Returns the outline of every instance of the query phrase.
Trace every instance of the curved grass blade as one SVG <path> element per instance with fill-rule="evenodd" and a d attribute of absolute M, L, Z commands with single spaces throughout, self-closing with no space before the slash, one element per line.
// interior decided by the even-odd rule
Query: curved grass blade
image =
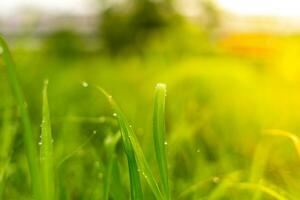
<path fill-rule="evenodd" d="M 213 200 L 217 199 L 221 199 L 222 196 L 227 193 L 228 188 L 229 188 L 233 185 L 240 179 L 241 175 L 242 174 L 238 171 L 239 172 L 234 172 L 226 177 L 225 177 L 223 181 L 219 183 L 217 187 L 212 191 L 208 198 L 208 199 Z"/>
<path fill-rule="evenodd" d="M 125 152 L 126 152 L 129 166 L 130 179 L 132 184 L 131 185 L 132 192 L 136 190 L 142 195 L 141 186 L 139 178 L 140 173 L 143 175 L 157 200 L 165 199 L 160 190 L 156 181 L 146 160 L 142 150 L 132 128 L 129 124 L 125 116 L 117 104 L 113 99 L 111 95 L 110 95 L 102 88 L 98 87 L 99 90 L 106 96 L 112 107 L 114 111 L 114 115 L 117 119 L 120 127 L 123 144 Z M 138 184 L 136 189 L 135 187 L 134 183 Z"/>
<path fill-rule="evenodd" d="M 166 155 L 166 149 L 165 147 L 167 143 L 165 137 L 166 133 L 165 132 L 165 105 L 166 89 L 166 85 L 161 83 L 160 83 L 156 85 L 154 99 L 154 103 L 153 124 L 153 137 L 157 162 L 159 168 L 160 178 L 162 185 L 163 190 L 165 197 L 169 200 L 170 198 L 170 191 L 168 173 L 168 167 Z"/>
<path fill-rule="evenodd" d="M 292 141 L 293 144 L 297 153 L 299 160 L 300 158 L 300 141 L 299 137 L 292 133 L 285 131 L 277 129 L 272 129 L 268 130 L 265 130 L 265 133 L 271 135 L 275 136 L 279 136 L 287 138 L 291 141 Z"/>
<path fill-rule="evenodd" d="M 273 185 L 270 185 L 270 183 L 267 184 L 262 182 L 260 183 L 248 183 L 246 182 L 242 183 L 243 182 L 233 185 L 233 187 L 234 187 L 245 190 L 254 190 L 254 191 L 258 190 L 274 199 L 279 200 L 290 200 L 292 199 L 289 194 L 285 191 Z"/>
<path fill-rule="evenodd" d="M 113 108 L 114 112 L 114 116 L 116 116 L 119 124 L 122 138 L 122 141 L 127 158 L 129 170 L 130 182 L 131 195 L 131 199 L 135 200 L 139 200 L 143 199 L 143 195 L 141 183 L 139 173 L 137 162 L 134 149 L 130 139 L 131 135 L 133 134 L 131 129 L 125 117 L 117 105 L 112 99 L 112 98 L 106 91 L 101 88 L 99 88 L 100 90 L 108 99 Z"/>
<path fill-rule="evenodd" d="M 15 69 L 15 64 L 12 58 L 11 54 L 7 45 L 3 38 L 2 38 L 0 34 L 0 48 L 2 48 L 2 52 L 1 56 L 3 60 L 7 70 L 8 78 L 12 92 L 15 98 L 20 111 L 21 119 L 24 130 L 23 133 L 23 139 L 25 144 L 25 148 L 30 172 L 32 185 L 33 193 L 35 199 L 41 199 L 40 186 L 41 182 L 39 176 L 39 170 L 37 156 L 38 155 L 32 129 L 29 114 L 26 105 L 25 98 L 24 98 L 20 83 L 19 83 Z"/>
<path fill-rule="evenodd" d="M 264 137 L 263 139 L 257 146 L 255 151 L 254 156 L 251 167 L 250 175 L 249 180 L 252 183 L 258 183 L 259 185 L 259 181 L 263 178 L 263 176 L 267 162 L 270 153 L 271 147 L 271 143 L 267 140 Z M 262 191 L 258 190 L 252 194 L 252 200 L 257 200 L 261 199 L 262 193 Z"/>
<path fill-rule="evenodd" d="M 42 129 L 40 147 L 40 158 L 41 170 L 41 174 L 43 185 L 43 189 L 44 193 L 43 195 L 45 200 L 51 200 L 55 199 L 55 187 L 53 157 L 53 142 L 51 128 L 51 123 L 50 118 L 48 101 L 47 92 L 48 81 L 45 81 L 43 92 L 43 110 Z"/>

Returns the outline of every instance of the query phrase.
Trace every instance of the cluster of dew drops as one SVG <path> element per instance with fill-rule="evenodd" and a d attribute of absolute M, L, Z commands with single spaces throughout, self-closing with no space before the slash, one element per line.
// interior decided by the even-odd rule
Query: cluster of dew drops
<path fill-rule="evenodd" d="M 84 88 L 87 88 L 89 85 L 87 82 L 83 81 L 81 83 Z M 113 117 L 117 117 L 118 116 L 116 112 L 114 112 L 113 115 Z M 166 142 L 165 140 L 164 145 L 166 145 L 167 147 L 168 143 L 167 140 Z M 110 101 L 112 98 L 112 96 L 107 97 L 109 98 Z M 132 128 L 132 125 L 129 125 L 130 128 Z M 95 131 L 94 134 L 96 134 Z"/>

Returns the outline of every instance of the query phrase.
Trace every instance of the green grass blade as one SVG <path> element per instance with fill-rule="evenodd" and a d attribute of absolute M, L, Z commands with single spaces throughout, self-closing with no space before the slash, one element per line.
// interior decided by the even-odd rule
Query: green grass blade
<path fill-rule="evenodd" d="M 236 172 L 234 172 L 225 177 L 213 190 L 210 194 L 208 198 L 208 199 L 213 200 L 221 199 L 223 196 L 223 195 L 227 194 L 229 188 L 233 185 L 238 182 L 241 177 L 241 173 L 238 171 Z"/>
<path fill-rule="evenodd" d="M 127 199 L 126 195 L 126 191 L 125 191 L 120 177 L 121 177 L 117 160 L 116 159 L 113 163 L 111 175 L 111 194 L 113 198 L 111 199 L 121 200 L 125 200 Z"/>
<path fill-rule="evenodd" d="M 121 136 L 119 132 L 115 135 L 109 134 L 106 138 L 104 143 L 106 151 L 106 154 L 108 159 L 108 163 L 105 172 L 104 181 L 103 200 L 109 200 L 110 184 L 111 186 L 112 179 L 113 167 L 116 160 L 115 148 Z"/>
<path fill-rule="evenodd" d="M 255 151 L 254 156 L 252 163 L 249 180 L 251 183 L 255 183 L 259 184 L 260 181 L 263 177 L 264 179 L 264 173 L 268 158 L 271 148 L 271 143 L 267 140 L 264 137 L 263 139 L 257 146 Z M 262 191 L 260 190 L 258 190 L 253 193 L 252 200 L 260 200 L 262 195 Z"/>
<path fill-rule="evenodd" d="M 47 93 L 48 81 L 45 81 L 43 92 L 43 109 L 42 130 L 41 134 L 40 151 L 40 152 L 41 175 L 43 184 L 43 191 L 44 191 L 43 195 L 45 200 L 51 200 L 55 199 L 55 187 L 53 159 L 53 141 L 51 129 L 51 124 L 49 110 L 48 100 Z"/>
<path fill-rule="evenodd" d="M 155 148 L 156 157 L 159 169 L 161 183 L 162 183 L 164 195 L 165 195 L 166 199 L 170 199 L 170 191 L 168 173 L 168 167 L 166 153 L 166 149 L 165 147 L 167 143 L 166 144 L 165 134 L 166 136 L 165 129 L 165 105 L 166 89 L 166 85 L 161 83 L 160 83 L 156 85 L 154 100 L 153 126 L 153 136 Z"/>
<path fill-rule="evenodd" d="M 131 135 L 133 134 L 131 129 L 125 117 L 117 105 L 113 100 L 111 96 L 101 88 L 99 88 L 102 93 L 107 97 L 112 106 L 115 113 L 114 114 L 117 118 L 120 128 L 122 139 L 122 141 L 127 158 L 129 170 L 130 182 L 131 195 L 131 199 L 135 200 L 139 200 L 143 199 L 143 195 L 141 183 L 139 173 L 137 162 L 134 149 L 130 139 Z"/>
<path fill-rule="evenodd" d="M 20 111 L 21 118 L 24 131 L 23 132 L 23 138 L 25 145 L 26 153 L 28 161 L 31 178 L 33 193 L 35 199 L 40 199 L 41 195 L 40 194 L 40 183 L 38 163 L 38 159 L 36 147 L 36 142 L 35 142 L 31 125 L 29 114 L 26 105 L 25 98 L 24 98 L 20 83 L 19 83 L 15 69 L 15 64 L 12 58 L 11 54 L 7 45 L 3 38 L 2 38 L 0 34 L 0 47 L 3 50 L 1 55 L 7 70 L 8 78 L 12 92 L 15 98 Z"/>
<path fill-rule="evenodd" d="M 260 190 L 263 194 L 267 195 L 273 199 L 280 200 L 288 200 L 295 199 L 291 197 L 290 194 L 278 187 L 269 183 L 264 183 L 263 181 L 260 183 L 252 183 L 248 182 L 242 183 L 238 183 L 235 185 L 233 186 L 235 187 L 242 190 L 246 190 L 255 191 Z"/>
<path fill-rule="evenodd" d="M 114 115 L 117 119 L 120 127 L 122 139 L 125 151 L 128 159 L 131 180 L 137 177 L 131 177 L 131 176 L 135 176 L 139 177 L 139 174 L 142 174 L 156 198 L 156 199 L 160 200 L 161 199 L 165 199 L 162 194 L 155 179 L 147 162 L 138 141 L 136 136 L 132 128 L 129 124 L 126 118 L 123 113 L 119 107 L 113 99 L 111 95 L 109 95 L 106 91 L 101 88 L 98 88 L 108 99 L 114 111 Z"/>
<path fill-rule="evenodd" d="M 12 119 L 12 111 L 10 108 L 6 108 L 3 114 L 3 123 L 1 129 L 0 159 L 0 199 L 3 199 L 3 194 L 5 186 L 6 174 L 11 160 L 11 156 L 13 149 L 13 144 L 17 131 L 17 125 Z"/>

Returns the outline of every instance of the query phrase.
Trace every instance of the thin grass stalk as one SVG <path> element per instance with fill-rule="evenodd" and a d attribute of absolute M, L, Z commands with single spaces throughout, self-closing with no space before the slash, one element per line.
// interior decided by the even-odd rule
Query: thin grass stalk
<path fill-rule="evenodd" d="M 166 135 L 165 126 L 165 107 L 166 89 L 166 85 L 161 83 L 160 83 L 156 85 L 156 86 L 154 98 L 154 102 L 153 123 L 153 137 L 155 148 L 156 157 L 157 163 L 159 168 L 160 180 L 162 184 L 163 192 L 167 200 L 171 199 L 170 198 L 170 190 L 169 183 L 168 170 L 168 166 L 166 152 L 166 146 L 167 144 L 165 136 Z"/>
<path fill-rule="evenodd" d="M 108 99 L 114 111 L 114 116 L 117 117 L 117 120 L 120 128 L 123 147 L 127 157 L 128 166 L 129 170 L 130 183 L 131 197 L 132 200 L 139 200 L 143 199 L 143 195 L 141 182 L 139 173 L 139 169 L 138 166 L 134 149 L 130 140 L 131 135 L 132 135 L 130 126 L 125 117 L 112 98 L 106 91 L 101 88 L 98 88 Z"/>
<path fill-rule="evenodd" d="M 43 195 L 45 200 L 51 200 L 55 199 L 55 180 L 53 157 L 53 142 L 51 126 L 50 114 L 49 109 L 47 93 L 48 81 L 45 81 L 43 92 L 43 111 L 42 128 L 40 146 L 40 156 L 41 174 L 43 185 Z"/>
<path fill-rule="evenodd" d="M 18 105 L 22 123 L 23 129 L 23 138 L 30 172 L 33 195 L 35 199 L 41 199 L 41 188 L 40 190 L 41 182 L 39 176 L 38 155 L 36 147 L 36 144 L 33 133 L 30 119 L 22 89 L 18 79 L 17 74 L 15 69 L 16 67 L 10 52 L 8 46 L 0 34 L 0 48 L 2 48 L 2 52 L 1 56 L 3 60 L 7 70 L 8 78 L 12 92 Z"/>

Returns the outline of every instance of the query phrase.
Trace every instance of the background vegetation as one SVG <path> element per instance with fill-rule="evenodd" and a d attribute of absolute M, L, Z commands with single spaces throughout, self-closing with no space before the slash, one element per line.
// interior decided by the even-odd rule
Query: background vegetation
<path fill-rule="evenodd" d="M 206 21 L 192 22 L 173 9 L 171 1 L 133 1 L 129 6 L 108 6 L 99 12 L 99 23 L 95 32 L 89 35 L 79 34 L 76 30 L 64 28 L 49 33 L 38 42 L 39 48 L 32 50 L 26 48 L 26 41 L 35 37 L 31 35 L 18 39 L 5 35 L 11 47 L 18 77 L 26 101 L 23 106 L 28 109 L 33 135 L 29 144 L 23 138 L 24 132 L 22 107 L 14 96 L 9 84 L 10 78 L 3 45 L 0 49 L 0 117 L 1 124 L 0 139 L 0 199 L 32 199 L 33 182 L 24 149 L 29 145 L 36 151 L 40 167 L 38 173 L 43 182 L 49 185 L 36 190 L 49 191 L 43 199 L 130 199 L 130 181 L 126 158 L 127 152 L 120 135 L 118 122 L 108 101 L 95 86 L 100 86 L 110 93 L 120 106 L 135 134 L 144 156 L 156 180 L 162 176 L 161 167 L 156 165 L 157 148 L 152 137 L 152 117 L 154 106 L 154 90 L 156 83 L 162 82 L 167 84 L 166 109 L 166 138 L 165 145 L 167 158 L 171 199 L 300 199 L 299 144 L 300 95 L 299 68 L 300 37 L 296 34 L 290 35 L 280 35 L 272 33 L 223 33 L 218 30 L 220 17 L 216 7 L 205 1 Z M 158 199 L 147 177 L 140 175 L 144 199 Z M 42 93 L 45 79 L 49 80 L 47 98 L 47 89 Z M 46 146 L 42 145 L 41 134 L 46 138 Z"/>

